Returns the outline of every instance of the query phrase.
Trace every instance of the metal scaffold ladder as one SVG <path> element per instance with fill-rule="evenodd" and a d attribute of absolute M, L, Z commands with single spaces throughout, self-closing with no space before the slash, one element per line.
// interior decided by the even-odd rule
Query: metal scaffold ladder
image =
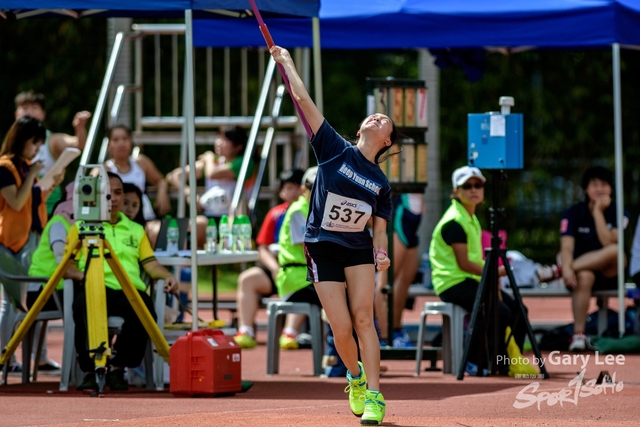
<path fill-rule="evenodd" d="M 179 116 L 180 104 L 184 107 L 186 101 L 179 96 L 179 61 L 180 53 L 178 37 L 185 35 L 185 24 L 133 24 L 131 32 L 119 32 L 115 38 L 80 164 L 87 164 L 92 159 L 99 130 L 103 123 L 107 127 L 128 119 L 120 116 L 129 94 L 133 95 L 133 130 L 137 146 L 134 155 L 144 146 L 181 146 L 180 166 L 186 165 L 186 138 L 184 113 Z M 236 125 L 249 128 L 249 138 L 232 203 L 233 212 L 237 211 L 248 174 L 249 160 L 254 150 L 260 150 L 260 161 L 257 167 L 256 183 L 248 196 L 249 214 L 254 212 L 258 198 L 268 200 L 272 206 L 277 202 L 277 179 L 279 171 L 308 163 L 306 144 L 300 144 L 301 125 L 297 116 L 281 116 L 284 85 L 276 86 L 275 62 L 264 48 L 257 51 L 257 80 L 261 87 L 254 116 L 248 116 L 249 94 L 248 50 L 240 49 L 240 96 L 232 97 L 232 51 L 228 49 L 221 50 L 223 58 L 222 97 L 214 95 L 214 66 L 214 50 L 208 48 L 203 50 L 204 61 L 193 61 L 196 66 L 195 75 L 200 76 L 202 71 L 196 67 L 204 63 L 206 97 L 203 115 L 195 115 L 196 134 L 194 139 L 195 145 L 213 145 L 220 127 Z M 115 70 L 125 62 L 121 56 L 126 42 L 134 46 L 133 81 L 116 85 L 114 81 Z M 98 147 L 97 160 L 101 163 L 106 160 L 108 140 L 104 137 Z M 185 212 L 183 192 L 184 182 L 178 193 L 178 216 L 184 216 Z M 153 72 L 145 72 L 144 66 L 152 62 Z M 216 106 L 213 100 L 223 98 L 222 107 Z M 269 101 L 272 106 L 270 113 L 264 113 Z M 232 111 L 240 111 L 240 115 L 231 115 Z M 232 101 L 239 100 L 239 105 L 233 105 Z M 214 111 L 224 113 L 214 116 Z M 112 98 L 108 114 L 109 98 Z"/>

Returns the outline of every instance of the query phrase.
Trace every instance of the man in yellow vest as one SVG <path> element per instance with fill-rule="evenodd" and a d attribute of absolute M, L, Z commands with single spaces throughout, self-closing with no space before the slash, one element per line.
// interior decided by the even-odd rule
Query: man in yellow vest
<path fill-rule="evenodd" d="M 74 183 L 67 184 L 64 194 L 64 199 L 56 204 L 53 213 L 42 232 L 38 246 L 31 257 L 32 261 L 29 267 L 29 275 L 36 277 L 51 277 L 58 267 L 64 255 L 66 237 L 73 222 L 73 199 Z M 60 364 L 48 358 L 46 335 L 46 330 L 41 350 L 38 369 L 39 373 L 59 374 Z M 42 283 L 30 283 L 28 287 L 27 300 L 27 307 L 31 308 L 39 296 L 43 288 Z M 43 311 L 53 310 L 57 308 L 53 298 L 50 298 L 43 308 Z M 63 296 L 64 280 L 60 280 L 56 288 L 59 297 L 62 301 Z M 37 328 L 35 336 L 39 338 L 40 334 Z M 34 352 L 37 347 L 34 340 Z M 40 322 L 36 328 L 41 327 Z"/>
<path fill-rule="evenodd" d="M 176 293 L 178 288 L 178 280 L 156 260 L 147 236 L 142 226 L 128 219 L 120 210 L 124 198 L 123 184 L 119 176 L 108 172 L 111 194 L 111 220 L 103 223 L 105 239 L 110 243 L 124 270 L 131 280 L 152 316 L 156 317 L 151 297 L 146 293 L 146 285 L 141 278 L 140 265 L 153 280 L 165 279 L 165 292 Z M 114 353 L 110 361 L 109 371 L 107 375 L 107 384 L 112 391 L 128 390 L 128 385 L 124 376 L 124 367 L 138 367 L 143 359 L 147 344 L 148 336 L 143 326 L 125 295 L 118 281 L 105 259 L 104 272 L 108 315 L 123 317 L 125 321 L 113 347 Z M 74 297 L 75 344 L 79 364 L 85 375 L 83 382 L 76 388 L 79 390 L 97 390 L 94 372 L 94 364 L 89 355 L 87 340 L 87 313 L 85 292 L 82 288 Z M 85 262 L 81 255 L 76 264 L 69 267 L 66 277 L 83 282 Z M 78 237 L 77 223 L 70 229 L 67 244 L 76 241 Z"/>

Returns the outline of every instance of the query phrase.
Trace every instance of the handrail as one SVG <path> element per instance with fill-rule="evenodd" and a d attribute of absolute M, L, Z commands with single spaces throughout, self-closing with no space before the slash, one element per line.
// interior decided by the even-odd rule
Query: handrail
<path fill-rule="evenodd" d="M 184 119 L 181 131 L 180 166 L 182 170 L 180 178 L 180 182 L 178 200 L 178 217 L 181 218 L 186 216 L 186 205 L 185 190 L 187 179 L 186 173 L 187 155 L 187 124 Z M 186 115 L 186 112 L 188 99 L 186 91 L 183 91 L 183 114 Z M 183 87 L 186 87 L 188 83 L 187 76 L 188 71 L 186 61 L 184 65 Z M 195 191 L 195 188 L 190 188 L 190 191 Z"/>
<path fill-rule="evenodd" d="M 155 146 L 164 146 L 168 145 L 177 146 L 181 143 L 181 137 L 178 128 L 178 132 L 148 132 L 136 135 L 136 144 L 143 146 L 147 144 L 151 144 Z M 202 133 L 197 133 L 195 142 L 196 146 L 207 145 L 209 148 L 213 147 L 218 136 L 218 132 L 212 132 Z M 274 138 L 274 143 L 278 145 L 283 145 L 291 141 L 292 133 L 287 133 L 277 132 Z M 262 132 L 258 138 L 258 144 L 260 144 L 261 138 Z"/>
<path fill-rule="evenodd" d="M 84 165 L 88 163 L 93 149 L 99 124 L 101 122 L 108 98 L 108 93 L 113 80 L 117 63 L 122 49 L 125 36 L 125 32 L 120 32 L 116 34 L 112 50 L 97 102 L 96 109 L 92 117 L 90 128 L 88 132 L 86 143 L 81 156 L 80 164 Z"/>
<path fill-rule="evenodd" d="M 121 114 L 126 93 L 133 92 L 139 94 L 135 98 L 135 131 L 144 140 L 143 136 L 150 130 L 153 135 L 167 131 L 182 128 L 182 143 L 186 138 L 184 116 L 178 116 L 178 101 L 174 100 L 172 104 L 172 116 L 161 115 L 143 116 L 142 99 L 142 38 L 149 35 L 169 35 L 174 38 L 180 35 L 186 34 L 186 24 L 133 24 L 130 32 L 120 32 L 115 36 L 93 116 L 89 128 L 86 143 L 79 162 L 86 165 L 96 158 L 102 163 L 107 157 L 108 139 L 103 137 L 101 146 L 97 139 L 103 125 L 111 126 L 116 123 Z M 275 126 L 276 116 L 266 116 L 265 108 L 268 97 L 272 96 L 271 83 L 275 75 L 275 65 L 271 56 L 267 55 L 270 62 L 264 67 L 264 56 L 260 55 L 261 90 L 257 108 L 254 116 L 247 116 L 244 106 L 240 116 L 232 116 L 218 117 L 202 116 L 194 118 L 196 128 L 205 131 L 231 125 L 250 128 L 245 157 L 242 164 L 232 201 L 232 213 L 236 215 L 245 189 L 250 160 L 253 156 L 260 132 Z M 135 41 L 135 74 L 133 83 L 126 83 L 115 88 L 116 70 L 125 51 L 124 42 Z M 278 110 L 277 129 L 294 128 L 300 123 L 297 116 L 283 116 Z M 270 152 L 274 143 L 283 140 L 274 130 L 267 131 L 264 138 Z M 257 190 L 267 169 L 266 164 L 261 164 Z M 113 89 L 116 89 L 112 107 L 107 104 Z M 211 137 L 206 134 L 195 143 L 207 142 Z M 227 48 L 225 54 L 226 64 L 230 63 L 229 53 Z M 276 102 L 282 102 L 274 99 L 272 115 L 276 113 Z M 177 62 L 177 53 L 173 52 L 172 61 Z M 177 87 L 175 74 L 170 82 Z M 254 210 L 256 201 L 254 194 L 252 203 Z M 155 114 L 160 112 L 157 104 Z M 229 99 L 225 99 L 225 105 L 229 103 Z M 96 156 L 95 150 L 99 151 Z"/>
<path fill-rule="evenodd" d="M 271 83 L 273 79 L 276 63 L 272 56 L 270 57 L 254 117 L 244 154 L 241 166 L 233 195 L 231 206 L 231 211 L 234 216 L 238 214 L 237 210 L 243 191 L 244 184 L 246 180 L 249 165 L 255 145 L 261 122 Z"/>
<path fill-rule="evenodd" d="M 98 157 L 98 164 L 102 164 L 105 162 L 107 153 L 108 145 L 108 137 L 105 135 L 102 140 Z"/>
<path fill-rule="evenodd" d="M 218 128 L 222 126 L 249 126 L 253 124 L 254 120 L 254 116 L 215 116 L 211 117 L 201 116 L 195 117 L 195 125 L 199 128 Z M 142 127 L 151 127 L 155 129 L 176 128 L 180 128 L 184 122 L 184 116 L 142 116 L 140 122 Z M 299 118 L 295 116 L 286 116 L 282 117 L 279 123 L 280 127 L 285 127 L 292 128 L 299 124 Z M 271 126 L 271 117 L 263 117 L 260 123 L 262 127 Z"/>
<path fill-rule="evenodd" d="M 120 114 L 125 97 L 126 93 L 134 90 L 138 87 L 134 85 L 128 85 L 122 84 L 117 87 L 113 102 L 112 108 L 111 108 L 108 120 L 108 126 L 110 127 L 116 124 Z M 107 152 L 108 144 L 108 137 L 104 136 L 100 149 L 98 159 L 98 163 L 102 163 L 105 161 Z"/>
<path fill-rule="evenodd" d="M 144 35 L 150 34 L 154 35 L 158 34 L 159 35 L 180 35 L 185 33 L 186 29 L 186 24 L 133 24 L 132 29 L 137 32 Z"/>
<path fill-rule="evenodd" d="M 128 85 L 122 84 L 117 87 L 109 117 L 108 124 L 110 127 L 117 123 L 125 97 L 125 94 L 138 87 L 134 85 Z"/>
<path fill-rule="evenodd" d="M 266 163 L 269 157 L 275 133 L 275 130 L 278 125 L 278 119 L 280 114 L 284 93 L 286 89 L 286 85 L 280 84 L 277 89 L 271 112 L 272 124 L 267 130 L 264 140 L 261 155 L 259 167 L 256 178 L 248 205 L 249 215 L 253 218 L 255 211 L 256 202 L 260 191 L 262 179 L 266 168 Z"/>

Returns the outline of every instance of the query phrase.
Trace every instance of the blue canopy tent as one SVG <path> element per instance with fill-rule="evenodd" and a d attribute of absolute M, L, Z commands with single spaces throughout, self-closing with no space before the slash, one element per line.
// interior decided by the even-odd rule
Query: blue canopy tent
<path fill-rule="evenodd" d="M 17 19 L 55 14 L 77 18 L 85 16 L 123 16 L 128 17 L 151 16 L 174 17 L 185 16 L 185 66 L 184 109 L 186 142 L 190 167 L 189 182 L 193 189 L 196 183 L 195 170 L 195 124 L 193 50 L 193 13 L 214 13 L 220 16 L 231 17 L 250 16 L 251 5 L 248 0 L 77 0 L 0 0 L 0 17 Z M 311 17 L 317 16 L 319 8 L 319 0 L 255 0 L 258 8 L 266 16 L 282 15 Z M 81 157 L 81 164 L 87 164 L 91 151 L 91 142 L 95 137 L 103 113 L 110 81 L 107 72 L 100 93 L 96 110 L 93 116 L 87 139 L 88 143 Z M 191 259 L 193 300 L 192 317 L 197 320 L 197 233 L 191 233 L 191 241 L 192 255 Z M 196 223 L 196 192 L 190 192 L 190 217 L 192 225 Z M 109 59 L 108 70 L 113 68 L 117 59 L 117 55 Z M 251 31 L 260 34 L 255 18 L 251 18 L 254 25 Z M 198 321 L 193 321 L 193 329 L 198 330 Z M 115 43 L 122 43 L 122 37 L 116 37 Z"/>
<path fill-rule="evenodd" d="M 5 17 L 11 15 L 18 19 L 47 14 L 56 14 L 78 18 L 86 16 L 129 17 L 151 16 L 172 17 L 183 17 L 186 10 L 191 10 L 198 16 L 215 14 L 236 15 L 247 15 L 246 11 L 251 10 L 249 0 L 139 0 L 135 1 L 119 0 L 37 0 L 30 1 L 22 0 L 0 0 L 0 16 Z M 255 0 L 259 10 L 267 16 L 272 15 L 306 17 L 318 16 L 319 0 Z"/>
<path fill-rule="evenodd" d="M 320 7 L 319 18 L 321 25 L 321 44 L 323 48 L 342 49 L 447 48 L 489 46 L 532 46 L 549 48 L 602 46 L 614 43 L 640 45 L 640 0 L 543 0 L 535 2 L 524 0 L 481 2 L 470 0 L 455 0 L 444 2 L 421 0 L 353 0 L 346 2 L 342 0 L 323 0 Z M 194 42 L 196 46 L 257 47 L 264 44 L 259 34 L 250 31 L 254 23 L 249 20 L 235 20 L 210 26 L 206 19 L 194 21 Z M 278 44 L 294 47 L 312 46 L 311 18 L 290 19 L 274 18 L 266 22 Z"/>
<path fill-rule="evenodd" d="M 383 49 L 493 47 L 577 48 L 612 46 L 613 53 L 614 131 L 615 145 L 617 224 L 623 224 L 622 140 L 620 70 L 620 45 L 640 45 L 640 0 L 495 0 L 487 3 L 474 0 L 453 0 L 442 2 L 423 0 L 322 0 L 319 16 L 321 32 L 311 25 L 311 19 L 271 19 L 266 21 L 275 41 L 280 45 L 292 47 L 310 47 L 315 37 L 325 49 Z M 194 42 L 196 46 L 263 46 L 260 36 L 249 30 L 252 24 L 243 19 L 221 23 L 198 19 L 194 23 Z M 619 310 L 619 331 L 624 334 L 624 234 L 619 232 L 618 246 Z"/>

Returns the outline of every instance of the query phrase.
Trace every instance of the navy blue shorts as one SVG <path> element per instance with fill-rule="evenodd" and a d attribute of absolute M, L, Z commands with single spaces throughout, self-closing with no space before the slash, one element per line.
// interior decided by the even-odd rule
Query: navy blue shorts
<path fill-rule="evenodd" d="M 267 268 L 261 265 L 257 265 L 257 267 L 261 269 L 265 274 L 269 280 L 271 285 L 271 293 L 268 295 L 277 295 L 278 293 L 276 285 L 272 276 L 271 271 Z"/>
<path fill-rule="evenodd" d="M 305 242 L 305 253 L 307 261 L 307 280 L 313 283 L 329 281 L 338 282 L 346 282 L 346 277 L 344 272 L 345 268 L 360 265 L 374 264 L 374 257 L 373 248 L 367 249 L 352 249 L 333 242 L 322 241 L 324 242 L 309 243 Z"/>
<path fill-rule="evenodd" d="M 283 299 L 288 302 L 303 302 L 320 306 L 322 306 L 317 293 L 313 285 L 310 285 L 297 291 Z"/>
<path fill-rule="evenodd" d="M 595 281 L 591 291 L 606 290 L 616 290 L 618 287 L 618 276 L 610 277 L 606 277 L 599 271 L 594 272 L 595 276 Z"/>

